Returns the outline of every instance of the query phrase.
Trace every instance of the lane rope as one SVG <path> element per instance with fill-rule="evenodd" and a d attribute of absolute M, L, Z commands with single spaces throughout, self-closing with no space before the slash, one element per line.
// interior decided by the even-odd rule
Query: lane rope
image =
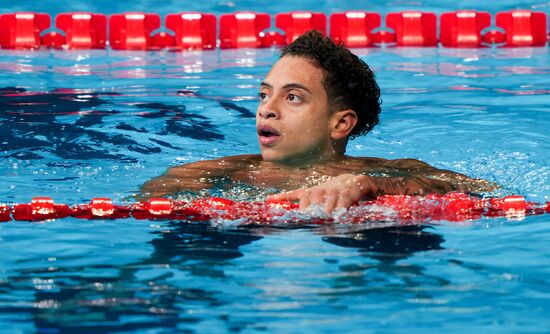
<path fill-rule="evenodd" d="M 441 221 L 460 222 L 479 219 L 483 217 L 520 217 L 533 215 L 550 214 L 550 202 L 540 203 L 526 201 L 524 197 L 516 195 L 499 198 L 480 198 L 456 192 L 443 195 L 412 196 L 406 195 L 384 195 L 372 200 L 362 201 L 346 210 L 340 210 L 335 215 L 313 214 L 298 210 L 298 204 L 288 201 L 240 202 L 218 197 L 200 198 L 189 202 L 164 198 L 153 198 L 146 201 L 123 205 L 114 203 L 110 198 L 93 198 L 90 203 L 72 205 L 55 203 L 51 197 L 33 197 L 30 203 L 0 204 L 0 222 L 17 221 L 47 221 L 70 217 L 89 220 L 98 219 L 118 219 L 133 218 L 139 220 L 182 220 L 200 222 L 221 219 L 263 224 L 282 222 L 298 223 L 302 222 L 323 224 L 336 222 L 357 223 L 373 221 L 397 221 L 402 222 Z"/>
<path fill-rule="evenodd" d="M 70 49 L 157 50 L 165 49 L 176 50 L 207 50 L 211 49 L 280 47 L 289 44 L 308 30 L 317 30 L 349 48 L 378 47 L 382 46 L 423 47 L 480 48 L 490 46 L 523 47 L 545 46 L 550 39 L 547 29 L 547 16 L 546 12 L 521 9 L 497 12 L 494 16 L 490 12 L 471 10 L 460 10 L 438 14 L 433 12 L 414 10 L 391 12 L 385 14 L 358 9 L 350 11 L 330 13 L 307 11 L 296 11 L 272 14 L 249 11 L 227 13 L 217 16 L 211 13 L 185 12 L 167 14 L 163 19 L 158 13 L 128 12 L 108 15 L 90 12 L 75 12 L 61 13 L 52 18 L 48 13 L 20 12 L 0 14 L 0 47 L 6 49 L 37 49 L 41 48 Z"/>

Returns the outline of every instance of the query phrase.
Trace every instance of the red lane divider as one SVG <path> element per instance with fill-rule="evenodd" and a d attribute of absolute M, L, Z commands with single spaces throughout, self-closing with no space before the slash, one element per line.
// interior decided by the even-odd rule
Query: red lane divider
<path fill-rule="evenodd" d="M 76 13 L 65 13 L 57 15 L 55 21 L 56 27 L 65 33 L 64 41 L 62 45 L 53 44 L 52 47 L 61 47 L 64 45 L 69 49 L 103 49 L 106 47 L 107 29 L 107 20 L 106 16 L 102 14 L 98 14 L 82 12 Z M 59 35 L 55 32 L 52 32 L 42 37 L 43 44 L 46 44 L 48 36 Z M 54 37 L 52 40 L 59 39 Z"/>
<path fill-rule="evenodd" d="M 0 222 L 4 222 L 12 220 L 11 219 L 10 215 L 11 213 L 11 209 L 9 206 L 5 205 L 0 205 Z"/>
<path fill-rule="evenodd" d="M 260 35 L 261 32 L 269 28 L 271 24 L 271 17 L 265 13 L 243 12 L 228 14 L 224 14 L 220 16 L 220 48 L 258 48 L 262 46 L 262 41 Z"/>
<path fill-rule="evenodd" d="M 399 13 L 391 13 L 386 16 L 386 22 L 387 26 L 395 31 L 396 40 L 397 46 L 437 46 L 437 38 L 436 34 L 437 30 L 436 25 L 436 15 L 433 13 L 429 13 L 417 11 L 407 11 Z"/>
<path fill-rule="evenodd" d="M 280 13 L 275 16 L 276 24 L 277 27 L 285 32 L 286 38 L 286 42 L 288 45 L 304 33 L 310 30 L 315 30 L 319 31 L 324 35 L 326 35 L 326 15 L 323 13 L 318 13 L 303 11 L 296 11 L 298 12 Z"/>
<path fill-rule="evenodd" d="M 166 28 L 172 30 L 175 34 L 175 48 L 180 50 L 191 49 L 212 49 L 216 47 L 216 16 L 212 14 L 185 12 L 183 13 L 166 15 Z"/>
<path fill-rule="evenodd" d="M 21 12 L 17 13 L 0 15 L 0 45 L 2 48 L 15 49 L 34 49 L 40 47 L 40 33 L 49 28 L 51 24 L 51 20 L 49 15 L 44 13 Z"/>
<path fill-rule="evenodd" d="M 547 20 L 545 12 L 533 12 L 526 10 L 515 10 L 508 12 L 500 12 L 496 14 L 496 25 L 506 31 L 506 46 L 512 47 L 529 46 L 543 46 L 547 40 Z"/>
<path fill-rule="evenodd" d="M 93 198 L 89 204 L 80 204 L 73 207 L 73 212 L 72 216 L 76 218 L 89 219 L 109 219 L 126 218 L 130 217 L 130 207 L 128 206 L 117 205 L 113 204 L 111 199 L 107 198 Z"/>
<path fill-rule="evenodd" d="M 161 20 L 158 14 L 135 12 L 131 12 L 129 13 L 117 14 L 111 15 L 109 19 L 110 33 L 110 47 L 116 50 L 148 50 L 153 48 L 152 38 L 151 33 L 161 27 Z"/>
<path fill-rule="evenodd" d="M 343 42 L 346 47 L 351 48 L 369 47 L 374 45 L 373 30 L 381 26 L 381 15 L 377 13 L 371 13 L 363 11 L 349 11 L 344 13 L 335 13 L 330 16 L 330 36 L 336 43 Z"/>
<path fill-rule="evenodd" d="M 12 220 L 27 221 L 41 221 L 71 217 L 83 219 L 116 219 L 132 217 L 136 219 L 205 221 L 215 219 L 240 220 L 259 223 L 284 222 L 308 222 L 329 223 L 336 220 L 352 223 L 371 221 L 395 221 L 399 222 L 448 220 L 457 222 L 478 219 L 482 217 L 517 217 L 550 213 L 550 201 L 545 204 L 529 202 L 522 196 L 507 196 L 503 198 L 482 199 L 462 193 L 451 193 L 444 195 L 411 196 L 405 195 L 383 195 L 374 200 L 362 202 L 338 214 L 338 219 L 333 216 L 309 217 L 298 211 L 298 204 L 285 201 L 253 202 L 237 202 L 222 198 L 213 197 L 193 200 L 192 202 L 176 201 L 164 198 L 153 198 L 146 202 L 140 202 L 129 205 L 115 205 L 110 198 L 93 198 L 89 204 L 79 204 L 72 206 L 65 204 L 56 204 L 50 197 L 34 197 L 30 203 L 16 204 L 11 207 L 7 205 L 0 205 L 0 221 L 4 222 Z"/>
<path fill-rule="evenodd" d="M 35 49 L 41 47 L 76 49 L 106 48 L 107 24 L 110 32 L 109 37 L 110 47 L 115 50 L 152 50 L 170 48 L 181 50 L 190 49 L 211 49 L 216 47 L 216 15 L 203 13 L 191 13 L 167 14 L 164 27 L 169 30 L 153 33 L 162 27 L 160 15 L 152 13 L 124 13 L 111 15 L 108 20 L 104 14 L 92 13 L 63 13 L 56 16 L 55 25 L 62 32 L 54 31 L 45 32 L 51 27 L 51 16 L 43 13 L 21 12 L 0 15 L 0 48 Z M 507 12 L 498 12 L 495 17 L 496 25 L 491 26 L 491 13 L 462 10 L 444 14 L 440 16 L 440 35 L 437 37 L 437 17 L 433 12 L 407 11 L 386 14 L 386 27 L 381 27 L 381 14 L 362 11 L 351 11 L 330 14 L 330 36 L 337 42 L 341 41 L 348 47 L 369 47 L 384 44 L 394 44 L 398 46 L 437 46 L 438 42 L 445 47 L 479 47 L 496 44 L 510 47 L 533 46 L 544 46 L 548 40 L 547 31 L 547 18 L 545 13 L 526 10 L 515 10 Z M 220 15 L 219 39 L 221 48 L 254 48 L 286 45 L 308 30 L 315 29 L 326 34 L 326 14 L 303 11 L 275 14 L 275 26 L 284 32 L 268 31 L 271 27 L 271 16 L 265 13 L 241 12 Z"/>
<path fill-rule="evenodd" d="M 491 15 L 487 12 L 481 12 L 462 10 L 451 13 L 445 13 L 441 15 L 440 36 L 441 44 L 446 47 L 477 48 L 482 46 L 482 36 L 481 31 L 491 26 Z"/>
<path fill-rule="evenodd" d="M 285 35 L 275 31 L 262 31 L 264 32 L 260 32 L 260 36 L 262 44 L 262 47 L 278 47 L 286 45 L 286 39 Z"/>
<path fill-rule="evenodd" d="M 71 216 L 72 212 L 71 208 L 65 204 L 55 204 L 51 198 L 47 197 L 36 197 L 28 204 L 16 204 L 13 208 L 13 218 L 16 220 L 26 220 L 31 221 L 52 219 L 63 218 Z"/>
<path fill-rule="evenodd" d="M 188 12 L 167 15 L 163 27 L 161 17 L 154 13 L 124 13 L 110 15 L 108 19 L 105 14 L 80 12 L 58 14 L 55 19 L 55 26 L 59 31 L 49 31 L 52 20 L 48 14 L 29 12 L 0 14 L 0 48 L 35 49 L 42 47 L 76 49 L 107 48 L 107 27 L 109 31 L 109 46 L 115 50 L 154 50 L 169 48 L 180 50 L 193 49 L 214 49 L 217 45 L 216 16 L 212 14 Z M 359 10 L 330 14 L 330 37 L 352 48 L 384 45 L 434 47 L 440 43 L 445 47 L 482 47 L 490 45 L 513 47 L 544 46 L 550 39 L 547 33 L 547 13 L 527 10 L 516 10 L 496 13 L 494 25 L 490 13 L 470 10 L 462 10 L 440 14 L 439 22 L 435 13 L 418 11 L 389 12 L 385 17 L 386 26 L 381 26 L 381 14 Z M 220 15 L 219 21 L 219 47 L 224 48 L 255 48 L 286 45 L 308 30 L 315 29 L 325 34 L 327 29 L 327 14 L 304 11 L 274 14 L 275 27 L 284 32 L 270 31 L 272 15 L 247 11 Z"/>

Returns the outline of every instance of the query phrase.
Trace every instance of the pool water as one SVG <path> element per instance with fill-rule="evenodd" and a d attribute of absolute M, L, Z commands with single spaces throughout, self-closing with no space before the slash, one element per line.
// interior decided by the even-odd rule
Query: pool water
<path fill-rule="evenodd" d="M 546 215 L 513 219 L 488 218 L 460 223 L 443 222 L 404 226 L 361 224 L 238 227 L 230 222 L 194 223 L 183 221 L 93 220 L 64 219 L 36 223 L 15 221 L 0 224 L 0 333 L 128 332 L 145 333 L 204 332 L 274 333 L 363 332 L 420 333 L 431 332 L 542 333 L 550 329 L 550 250 L 550 218 Z M 163 173 L 169 166 L 230 155 L 258 152 L 254 120 L 258 86 L 279 54 L 274 48 L 180 53 L 167 52 L 63 51 L 0 51 L 0 203 L 23 203 L 35 196 L 49 196 L 59 203 L 85 203 L 94 197 L 109 197 L 119 203 L 128 201 L 144 182 Z M 433 165 L 496 182 L 503 187 L 496 195 L 521 194 L 536 202 L 550 201 L 550 109 L 550 60 L 548 47 L 512 49 L 389 48 L 353 50 L 374 68 L 384 98 L 380 124 L 370 133 L 349 143 L 349 155 L 420 159 Z M 205 9 L 213 12 L 259 7 L 249 1 L 232 6 L 225 2 Z M 340 8 L 328 0 L 320 8 L 328 13 Z M 441 9 L 437 3 L 421 2 L 428 9 Z M 506 1 L 498 8 L 476 8 L 494 11 L 510 7 Z M 521 8 L 541 8 L 534 1 Z M 221 195 L 239 197 L 239 190 Z M 83 2 L 72 5 L 82 11 Z M 278 12 L 292 9 L 286 4 Z"/>

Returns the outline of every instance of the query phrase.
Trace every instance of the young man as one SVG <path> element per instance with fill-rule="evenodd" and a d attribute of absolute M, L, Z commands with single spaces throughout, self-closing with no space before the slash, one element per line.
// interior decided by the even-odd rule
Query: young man
<path fill-rule="evenodd" d="M 282 192 L 268 197 L 268 199 L 299 201 L 301 210 L 313 204 L 323 205 L 326 212 L 341 208 L 347 208 L 358 200 L 375 197 L 382 194 L 410 194 L 445 193 L 451 191 L 478 192 L 490 190 L 490 183 L 445 170 L 440 170 L 418 160 L 408 159 L 389 160 L 378 158 L 345 156 L 345 151 L 349 139 L 367 133 L 377 124 L 380 111 L 380 90 L 368 65 L 342 46 L 336 45 L 316 31 L 311 30 L 283 49 L 280 58 L 260 85 L 259 104 L 256 115 L 256 123 L 261 155 L 243 155 L 191 163 L 169 169 L 164 175 L 150 181 L 143 186 L 142 193 L 148 197 L 169 195 L 184 191 L 197 191 L 210 188 L 220 180 L 243 183 L 265 188 L 275 188 Z"/>

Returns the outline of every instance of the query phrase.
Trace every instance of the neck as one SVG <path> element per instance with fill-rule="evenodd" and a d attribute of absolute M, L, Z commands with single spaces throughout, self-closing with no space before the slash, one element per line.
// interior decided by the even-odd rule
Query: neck
<path fill-rule="evenodd" d="M 266 161 L 266 162 L 275 164 L 284 167 L 304 167 L 306 168 L 323 164 L 339 160 L 345 159 L 344 151 L 339 152 L 335 151 L 327 152 L 313 154 L 309 154 L 300 156 L 296 156 L 286 159 L 274 161 Z"/>

